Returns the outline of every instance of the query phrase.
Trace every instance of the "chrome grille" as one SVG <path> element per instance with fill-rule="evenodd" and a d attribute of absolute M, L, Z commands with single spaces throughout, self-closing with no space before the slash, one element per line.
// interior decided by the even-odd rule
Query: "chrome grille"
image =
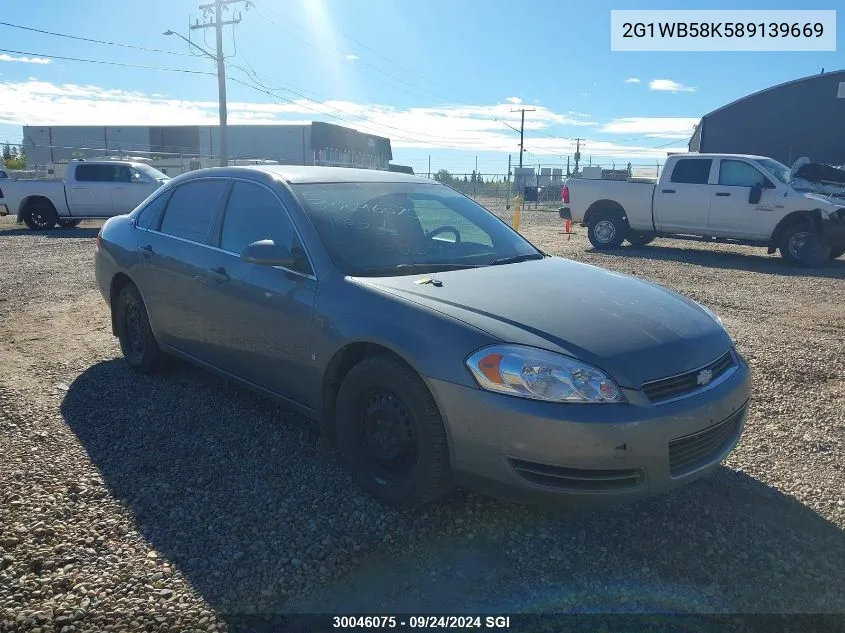
<path fill-rule="evenodd" d="M 745 412 L 744 407 L 723 421 L 699 432 L 669 441 L 670 475 L 675 476 L 682 475 L 712 462 L 714 457 L 722 452 L 726 446 L 734 440 L 737 434 Z"/>
<path fill-rule="evenodd" d="M 591 492 L 614 491 L 638 487 L 644 480 L 643 471 L 638 469 L 584 469 L 555 466 L 511 458 L 509 462 L 519 476 L 534 484 L 566 490 Z"/>
<path fill-rule="evenodd" d="M 644 383 L 642 387 L 650 402 L 657 404 L 672 399 L 692 394 L 710 384 L 737 364 L 732 352 L 730 350 L 711 363 L 700 368 L 674 376 Z M 699 384 L 699 376 L 702 371 L 710 371 L 710 379 L 706 385 Z"/>

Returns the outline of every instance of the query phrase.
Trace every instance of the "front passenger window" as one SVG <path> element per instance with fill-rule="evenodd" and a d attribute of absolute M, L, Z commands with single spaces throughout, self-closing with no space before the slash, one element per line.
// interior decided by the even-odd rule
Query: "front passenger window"
<path fill-rule="evenodd" d="M 309 275 L 310 270 L 301 244 L 285 209 L 273 193 L 262 186 L 244 182 L 236 182 L 233 187 L 223 221 L 220 248 L 239 255 L 250 243 L 262 240 L 271 240 L 289 249 L 297 261 L 293 270 Z"/>
<path fill-rule="evenodd" d="M 722 160 L 720 166 L 719 180 L 718 184 L 723 186 L 751 187 L 758 185 L 767 188 L 772 186 L 768 179 L 763 176 L 760 171 L 751 165 L 745 162 L 736 160 Z"/>

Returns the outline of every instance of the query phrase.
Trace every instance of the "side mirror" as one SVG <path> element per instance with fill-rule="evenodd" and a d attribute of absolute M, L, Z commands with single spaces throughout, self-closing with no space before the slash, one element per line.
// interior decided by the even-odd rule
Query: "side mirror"
<path fill-rule="evenodd" d="M 268 266 L 281 266 L 289 268 L 294 265 L 294 258 L 290 251 L 285 247 L 276 243 L 272 240 L 267 239 L 254 242 L 248 245 L 242 252 L 240 256 L 241 259 L 250 263 Z"/>
<path fill-rule="evenodd" d="M 559 209 L 559 215 L 561 219 L 566 220 L 572 220 L 571 211 L 569 208 L 561 207 Z"/>
<path fill-rule="evenodd" d="M 762 192 L 762 188 L 759 184 L 752 186 L 749 195 L 749 204 L 758 204 L 761 198 Z"/>

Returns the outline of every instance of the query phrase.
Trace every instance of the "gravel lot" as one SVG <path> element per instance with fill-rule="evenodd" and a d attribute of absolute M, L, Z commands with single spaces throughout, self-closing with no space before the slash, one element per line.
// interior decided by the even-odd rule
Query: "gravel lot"
<path fill-rule="evenodd" d="M 333 610 L 438 612 L 606 609 L 713 612 L 845 612 L 845 259 L 817 271 L 797 271 L 759 249 L 658 240 L 647 248 L 594 253 L 581 230 L 567 241 L 556 213 L 525 211 L 521 231 L 544 250 L 662 283 L 712 307 L 721 315 L 754 372 L 754 400 L 745 436 L 722 470 L 714 476 L 671 494 L 631 505 L 591 511 L 515 506 L 463 492 L 414 516 L 386 510 L 356 490 L 334 456 L 323 453 L 311 424 L 251 393 L 181 363 L 159 377 L 131 376 L 110 333 L 107 310 L 95 287 L 91 263 L 96 224 L 38 234 L 0 223 L 0 631 L 201 630 L 281 630 L 249 615 Z"/>

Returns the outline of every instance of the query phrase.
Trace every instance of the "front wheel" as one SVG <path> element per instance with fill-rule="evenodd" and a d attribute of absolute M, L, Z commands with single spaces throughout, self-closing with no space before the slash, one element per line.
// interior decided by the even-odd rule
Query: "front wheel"
<path fill-rule="evenodd" d="M 159 348 L 151 329 L 148 316 L 144 302 L 137 288 L 130 283 L 121 290 L 113 307 L 116 326 L 121 349 L 126 361 L 133 370 L 142 373 L 151 373 L 160 368 L 164 359 L 164 355 Z"/>
<path fill-rule="evenodd" d="M 845 254 L 845 247 L 839 247 L 832 249 L 830 255 L 829 254 L 829 259 L 836 259 L 840 257 L 844 254 Z"/>
<path fill-rule="evenodd" d="M 415 508 L 435 500 L 449 492 L 453 486 L 450 461 L 444 424 L 433 397 L 420 377 L 408 367 L 394 359 L 378 356 L 364 359 L 350 370 L 341 384 L 336 403 L 336 418 L 338 446 L 343 460 L 361 488 L 386 505 L 398 508 Z"/>
<path fill-rule="evenodd" d="M 602 211 L 592 215 L 588 223 L 588 238 L 591 244 L 597 249 L 601 250 L 614 248 L 618 248 L 625 239 L 627 231 L 627 227 L 620 213 Z"/>
<path fill-rule="evenodd" d="M 803 223 L 790 226 L 784 231 L 781 237 L 780 252 L 782 257 L 790 264 L 807 267 L 818 267 L 823 265 L 828 259 L 831 253 L 831 247 L 824 245 L 819 234 L 812 225 Z"/>
<path fill-rule="evenodd" d="M 65 228 L 73 228 L 78 227 L 82 220 L 77 219 L 73 220 L 61 219 L 57 222 L 60 227 Z"/>

